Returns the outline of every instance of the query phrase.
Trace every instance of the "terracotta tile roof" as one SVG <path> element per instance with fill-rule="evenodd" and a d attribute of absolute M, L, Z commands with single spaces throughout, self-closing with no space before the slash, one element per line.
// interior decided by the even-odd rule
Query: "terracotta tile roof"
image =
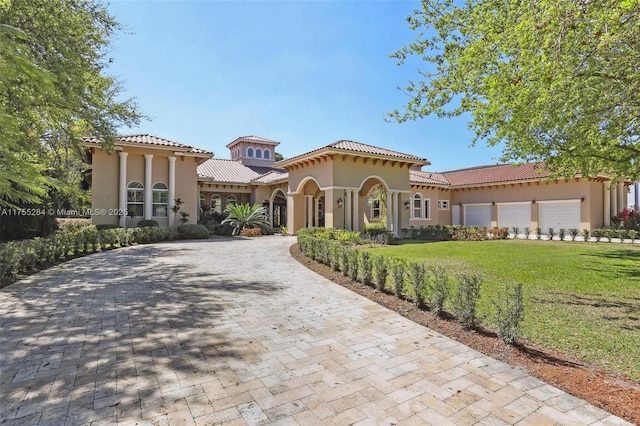
<path fill-rule="evenodd" d="M 183 144 L 163 138 L 148 134 L 133 134 L 129 135 L 121 135 L 117 136 L 118 140 L 124 143 L 128 143 L 159 146 L 166 147 L 172 147 L 192 153 L 211 155 L 212 153 L 208 151 Z M 83 141 L 90 143 L 101 143 L 101 141 L 94 137 L 83 138 Z"/>
<path fill-rule="evenodd" d="M 225 146 L 228 148 L 239 142 L 243 141 L 254 142 L 269 145 L 276 146 L 280 145 L 280 142 L 260 137 L 252 135 L 242 136 L 237 138 Z"/>
<path fill-rule="evenodd" d="M 267 184 L 287 180 L 289 176 L 287 172 L 280 170 L 272 170 L 252 180 L 252 182 L 266 183 Z"/>
<path fill-rule="evenodd" d="M 429 184 L 443 185 L 450 186 L 449 182 L 446 178 L 442 173 L 435 173 L 423 171 L 416 171 L 412 170 L 410 173 L 410 183 Z"/>
<path fill-rule="evenodd" d="M 199 165 L 197 169 L 198 176 L 201 178 L 210 179 L 214 181 L 223 182 L 249 184 L 252 180 L 256 179 L 265 174 L 275 170 L 269 167 L 248 166 L 234 160 L 211 158 Z"/>
<path fill-rule="evenodd" d="M 374 146 L 349 140 L 339 140 L 327 146 L 342 150 L 358 152 L 401 158 L 416 160 L 426 161 L 426 160 L 416 156 L 395 151 Z"/>
<path fill-rule="evenodd" d="M 442 173 L 447 181 L 454 187 L 507 182 L 527 180 L 535 180 L 551 176 L 550 171 L 544 169 L 543 163 L 525 163 L 520 165 L 507 164 L 503 164 L 482 166 L 445 172 Z"/>
<path fill-rule="evenodd" d="M 353 152 L 376 155 L 411 160 L 424 164 L 430 164 L 427 160 L 416 156 L 382 148 L 362 143 L 349 140 L 340 140 L 320 148 L 289 158 L 282 160 L 275 164 L 294 162 L 298 159 L 304 157 L 327 150 L 334 150 L 349 152 Z"/>

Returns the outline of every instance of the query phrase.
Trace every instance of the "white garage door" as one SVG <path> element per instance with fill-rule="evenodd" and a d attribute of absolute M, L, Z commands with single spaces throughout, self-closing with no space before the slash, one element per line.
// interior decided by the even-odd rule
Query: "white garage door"
<path fill-rule="evenodd" d="M 491 227 L 491 205 L 470 205 L 468 206 L 464 206 L 464 226 Z"/>
<path fill-rule="evenodd" d="M 529 228 L 531 225 L 531 203 L 525 204 L 498 204 L 498 227 L 505 227 L 511 230 L 515 227 L 518 227 L 522 233 L 525 228 Z"/>
<path fill-rule="evenodd" d="M 539 207 L 540 221 L 540 227 L 543 233 L 547 233 L 549 228 L 553 228 L 557 232 L 560 228 L 569 229 L 573 228 L 580 229 L 580 201 L 566 201 L 568 202 L 546 203 L 540 203 Z"/>

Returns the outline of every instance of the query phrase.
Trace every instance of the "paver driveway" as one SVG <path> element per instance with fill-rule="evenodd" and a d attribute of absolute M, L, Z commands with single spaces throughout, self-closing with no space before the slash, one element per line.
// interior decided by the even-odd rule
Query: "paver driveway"
<path fill-rule="evenodd" d="M 8 424 L 259 424 L 477 424 L 623 424 L 622 420 L 504 364 L 393 313 L 307 270 L 288 255 L 288 247 L 295 241 L 290 237 L 264 237 L 256 239 L 220 239 L 132 247 L 77 259 L 0 290 L 0 422 Z"/>

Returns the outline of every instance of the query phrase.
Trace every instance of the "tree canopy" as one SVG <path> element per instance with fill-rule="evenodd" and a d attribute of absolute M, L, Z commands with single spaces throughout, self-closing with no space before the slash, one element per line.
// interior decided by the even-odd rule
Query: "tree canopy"
<path fill-rule="evenodd" d="M 408 17 L 409 27 L 418 32 L 417 39 L 390 55 L 402 65 L 411 57 L 417 57 L 428 64 L 419 71 L 419 79 L 408 83 L 406 92 L 411 98 L 402 111 L 395 110 L 388 116 L 400 122 L 419 119 L 432 114 L 442 117 L 452 117 L 470 113 L 470 128 L 476 133 L 473 142 L 484 141 L 490 145 L 504 144 L 502 161 L 542 161 L 560 175 L 608 173 L 616 177 L 640 178 L 640 4 L 640 0 L 423 0 L 421 8 Z"/>
<path fill-rule="evenodd" d="M 45 168 L 42 148 L 45 138 L 50 146 L 54 139 L 77 145 L 82 136 L 93 135 L 112 145 L 118 126 L 138 124 L 141 117 L 133 100 L 122 99 L 122 85 L 115 77 L 107 75 L 106 70 L 109 62 L 108 47 L 113 37 L 121 28 L 100 2 L 92 0 L 7 0 L 0 2 L 0 165 L 0 206 L 14 206 L 21 203 L 38 203 L 46 196 L 48 187 L 55 187 L 58 182 L 42 172 Z"/>

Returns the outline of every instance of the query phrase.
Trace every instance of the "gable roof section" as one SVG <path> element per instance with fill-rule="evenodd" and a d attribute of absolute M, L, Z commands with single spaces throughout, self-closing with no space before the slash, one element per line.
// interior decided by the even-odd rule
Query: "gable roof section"
<path fill-rule="evenodd" d="M 252 183 L 256 183 L 269 184 L 273 183 L 286 181 L 290 175 L 288 173 L 280 170 L 272 170 L 252 180 Z"/>
<path fill-rule="evenodd" d="M 291 165 L 303 160 L 323 155 L 334 153 L 338 153 L 364 155 L 381 158 L 389 158 L 401 160 L 407 160 L 411 163 L 425 165 L 431 164 L 428 160 L 409 154 L 399 152 L 349 140 L 340 140 L 323 147 L 307 152 L 291 158 L 282 160 L 274 164 L 280 167 Z"/>
<path fill-rule="evenodd" d="M 131 134 L 129 135 L 118 135 L 116 138 L 119 143 L 130 145 L 146 145 L 164 148 L 170 148 L 194 154 L 202 154 L 206 156 L 214 155 L 211 152 L 173 141 L 168 139 L 162 138 L 149 134 Z M 92 137 L 87 137 L 82 139 L 85 143 L 96 144 L 101 144 L 101 142 L 98 138 Z"/>
<path fill-rule="evenodd" d="M 511 182 L 520 181 L 532 181 L 547 178 L 551 176 L 551 171 L 545 168 L 544 163 L 525 163 L 520 165 L 506 164 L 489 165 L 457 170 L 442 173 L 452 187 L 474 186 L 486 184 Z"/>
<path fill-rule="evenodd" d="M 238 143 L 243 142 L 253 142 L 261 144 L 269 145 L 274 146 L 279 146 L 280 142 L 252 135 L 242 136 L 237 138 L 225 146 L 228 148 L 230 148 Z"/>
<path fill-rule="evenodd" d="M 211 158 L 199 165 L 197 169 L 198 177 L 203 179 L 210 180 L 217 182 L 243 184 L 248 184 L 255 179 L 257 179 L 264 175 L 276 171 L 270 167 L 250 166 L 244 165 L 237 160 L 219 159 Z"/>

